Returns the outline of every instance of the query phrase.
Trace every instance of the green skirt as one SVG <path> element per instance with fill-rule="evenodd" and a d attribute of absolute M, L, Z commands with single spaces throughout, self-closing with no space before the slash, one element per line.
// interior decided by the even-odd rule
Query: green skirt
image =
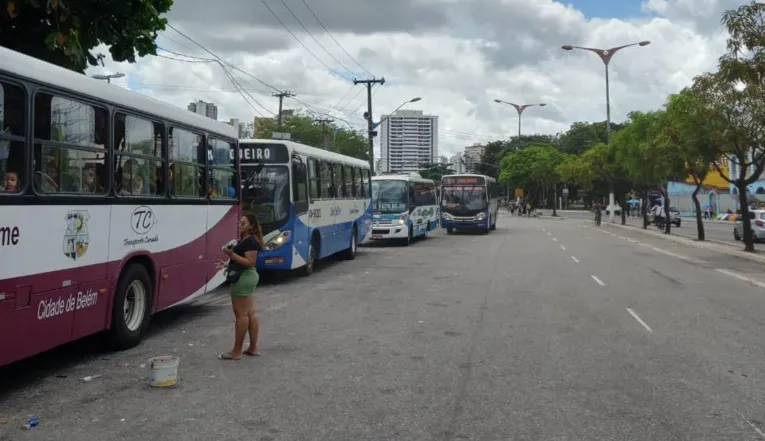
<path fill-rule="evenodd" d="M 252 295 L 259 282 L 259 275 L 255 269 L 248 269 L 243 271 L 239 280 L 231 285 L 231 297 L 247 297 Z"/>

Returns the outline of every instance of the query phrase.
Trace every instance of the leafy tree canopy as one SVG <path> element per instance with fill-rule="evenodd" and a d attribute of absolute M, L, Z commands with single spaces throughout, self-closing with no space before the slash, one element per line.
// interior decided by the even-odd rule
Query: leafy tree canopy
<path fill-rule="evenodd" d="M 107 45 L 114 61 L 135 62 L 137 57 L 156 53 L 156 39 L 159 32 L 165 29 L 168 20 L 161 15 L 169 11 L 174 0 L 7 0 L 0 16 L 0 46 L 5 47 L 77 72 L 84 72 L 88 65 L 95 66 L 104 56 L 92 53 L 93 49 L 100 44 Z"/>

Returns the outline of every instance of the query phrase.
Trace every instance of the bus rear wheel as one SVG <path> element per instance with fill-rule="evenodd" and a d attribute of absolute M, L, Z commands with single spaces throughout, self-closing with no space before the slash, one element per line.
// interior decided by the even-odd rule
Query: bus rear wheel
<path fill-rule="evenodd" d="M 153 301 L 153 284 L 146 268 L 139 264 L 131 264 L 125 270 L 118 283 L 112 310 L 112 317 L 109 341 L 115 349 L 121 350 L 131 348 L 139 344 L 148 329 Z"/>
<path fill-rule="evenodd" d="M 356 258 L 358 243 L 358 231 L 356 226 L 354 225 L 351 232 L 350 242 L 350 246 L 345 252 L 345 260 L 353 260 Z"/>

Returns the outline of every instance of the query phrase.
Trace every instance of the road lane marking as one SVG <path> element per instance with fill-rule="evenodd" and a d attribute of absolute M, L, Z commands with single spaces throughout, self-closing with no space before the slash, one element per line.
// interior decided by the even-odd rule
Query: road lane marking
<path fill-rule="evenodd" d="M 546 235 L 551 236 L 551 233 L 549 232 L 546 233 L 548 234 Z"/>
<path fill-rule="evenodd" d="M 564 251 L 567 249 L 562 245 L 560 245 L 560 248 Z"/>
<path fill-rule="evenodd" d="M 596 276 L 595 275 L 591 275 L 591 278 L 597 283 L 602 286 L 605 286 L 605 283 Z"/>
<path fill-rule="evenodd" d="M 542 228 L 541 231 L 544 232 L 547 230 L 544 228 Z"/>
<path fill-rule="evenodd" d="M 627 308 L 625 309 L 631 314 L 633 318 L 641 324 L 648 332 L 653 333 L 653 331 L 650 326 L 643 321 L 638 314 L 634 312 L 631 308 Z"/>
<path fill-rule="evenodd" d="M 762 438 L 765 439 L 765 433 L 752 423 L 750 419 L 748 419 L 741 413 L 737 410 L 738 409 L 733 408 L 733 411 L 745 422 Z"/>
<path fill-rule="evenodd" d="M 574 256 L 570 256 L 572 260 L 576 263 L 579 263 L 579 260 Z"/>
<path fill-rule="evenodd" d="M 761 288 L 765 288 L 765 283 L 756 280 L 745 276 L 736 272 L 730 270 L 724 269 L 716 269 L 716 271 L 729 276 L 751 284 Z"/>
<path fill-rule="evenodd" d="M 553 241 L 557 242 L 559 240 L 556 238 L 552 238 Z"/>
<path fill-rule="evenodd" d="M 698 262 L 698 261 L 691 258 L 670 252 L 659 248 L 648 245 L 645 245 L 650 247 L 653 251 L 673 257 L 686 261 L 695 263 Z"/>

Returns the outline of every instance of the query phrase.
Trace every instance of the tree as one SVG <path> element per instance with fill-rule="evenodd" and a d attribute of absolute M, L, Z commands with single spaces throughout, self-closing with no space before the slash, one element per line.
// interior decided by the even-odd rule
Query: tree
<path fill-rule="evenodd" d="M 480 163 L 475 165 L 474 169 L 476 173 L 488 175 L 497 178 L 499 175 L 499 165 L 503 156 L 507 153 L 508 143 L 500 140 L 487 143 L 484 147 L 483 153 L 480 158 Z"/>
<path fill-rule="evenodd" d="M 615 202 L 620 205 L 624 205 L 625 200 L 624 195 L 631 190 L 631 183 L 628 177 L 628 173 L 623 166 L 617 159 L 617 148 L 613 143 L 609 144 L 598 143 L 593 147 L 586 151 L 581 157 L 584 168 L 589 169 L 589 173 L 594 178 L 591 185 L 595 188 L 599 188 L 604 189 L 613 188 L 615 196 Z M 622 219 L 622 223 L 626 223 L 625 219 L 623 214 Z"/>
<path fill-rule="evenodd" d="M 713 140 L 737 167 L 738 173 L 729 177 L 722 169 L 724 163 L 719 159 L 713 163 L 716 170 L 738 189 L 741 213 L 743 222 L 745 251 L 754 251 L 754 246 L 747 200 L 747 186 L 760 178 L 765 164 L 765 4 L 753 2 L 724 12 L 722 20 L 728 31 L 727 48 L 728 52 L 719 59 L 719 72 L 702 75 L 695 79 L 691 90 L 698 97 L 703 118 L 712 128 Z"/>
<path fill-rule="evenodd" d="M 665 123 L 665 111 L 653 111 L 651 112 L 630 112 L 628 125 L 612 137 L 611 143 L 616 153 L 616 159 L 622 167 L 632 184 L 639 186 L 643 190 L 644 200 L 648 201 L 648 191 L 652 188 L 660 188 L 664 197 L 665 212 L 669 212 L 669 196 L 666 190 L 668 181 L 674 178 L 685 178 L 683 161 L 671 147 L 666 144 L 658 144 L 654 142 Z M 643 210 L 644 228 L 647 228 L 647 213 Z M 665 232 L 669 234 L 671 226 L 669 222 L 665 222 Z M 624 222 L 625 213 L 622 209 L 622 217 Z"/>
<path fill-rule="evenodd" d="M 569 154 L 580 155 L 599 143 L 607 143 L 606 121 L 592 123 L 586 122 L 574 122 L 568 131 L 558 135 L 557 142 L 558 148 L 564 153 Z M 624 128 L 625 124 L 611 122 L 611 132 L 619 131 Z"/>
<path fill-rule="evenodd" d="M 722 156 L 719 146 L 713 141 L 715 137 L 712 128 L 703 117 L 703 110 L 700 106 L 700 101 L 689 89 L 685 89 L 679 93 L 670 96 L 665 104 L 666 112 L 665 124 L 654 140 L 658 145 L 662 145 L 666 151 L 674 151 L 683 162 L 685 175 L 691 177 L 695 186 L 692 196 L 696 214 L 697 232 L 698 240 L 705 241 L 705 236 L 701 205 L 697 195 L 714 162 Z"/>
<path fill-rule="evenodd" d="M 454 170 L 450 166 L 449 164 L 439 164 L 432 163 L 428 164 L 421 164 L 420 167 L 419 173 L 423 178 L 427 179 L 431 179 L 439 183 L 444 175 L 453 174 Z"/>
<path fill-rule="evenodd" d="M 553 147 L 545 146 L 533 146 L 507 155 L 501 160 L 500 182 L 510 184 L 518 188 L 523 188 L 528 191 L 527 200 L 531 201 L 539 197 L 543 197 L 547 190 L 552 189 L 555 196 L 555 189 L 560 181 L 560 176 L 557 171 L 559 167 L 567 158 Z M 556 215 L 555 201 L 553 201 L 553 214 Z"/>
<path fill-rule="evenodd" d="M 168 20 L 160 16 L 170 10 L 174 0 L 101 0 L 96 2 L 91 0 L 7 0 L 5 9 L 0 12 L 0 46 L 5 47 L 77 72 L 84 72 L 88 65 L 95 66 L 105 56 L 92 53 L 92 49 L 101 44 L 107 44 L 113 60 L 120 62 L 125 61 L 133 63 L 139 57 L 156 54 L 156 39 L 159 32 L 164 30 Z"/>

